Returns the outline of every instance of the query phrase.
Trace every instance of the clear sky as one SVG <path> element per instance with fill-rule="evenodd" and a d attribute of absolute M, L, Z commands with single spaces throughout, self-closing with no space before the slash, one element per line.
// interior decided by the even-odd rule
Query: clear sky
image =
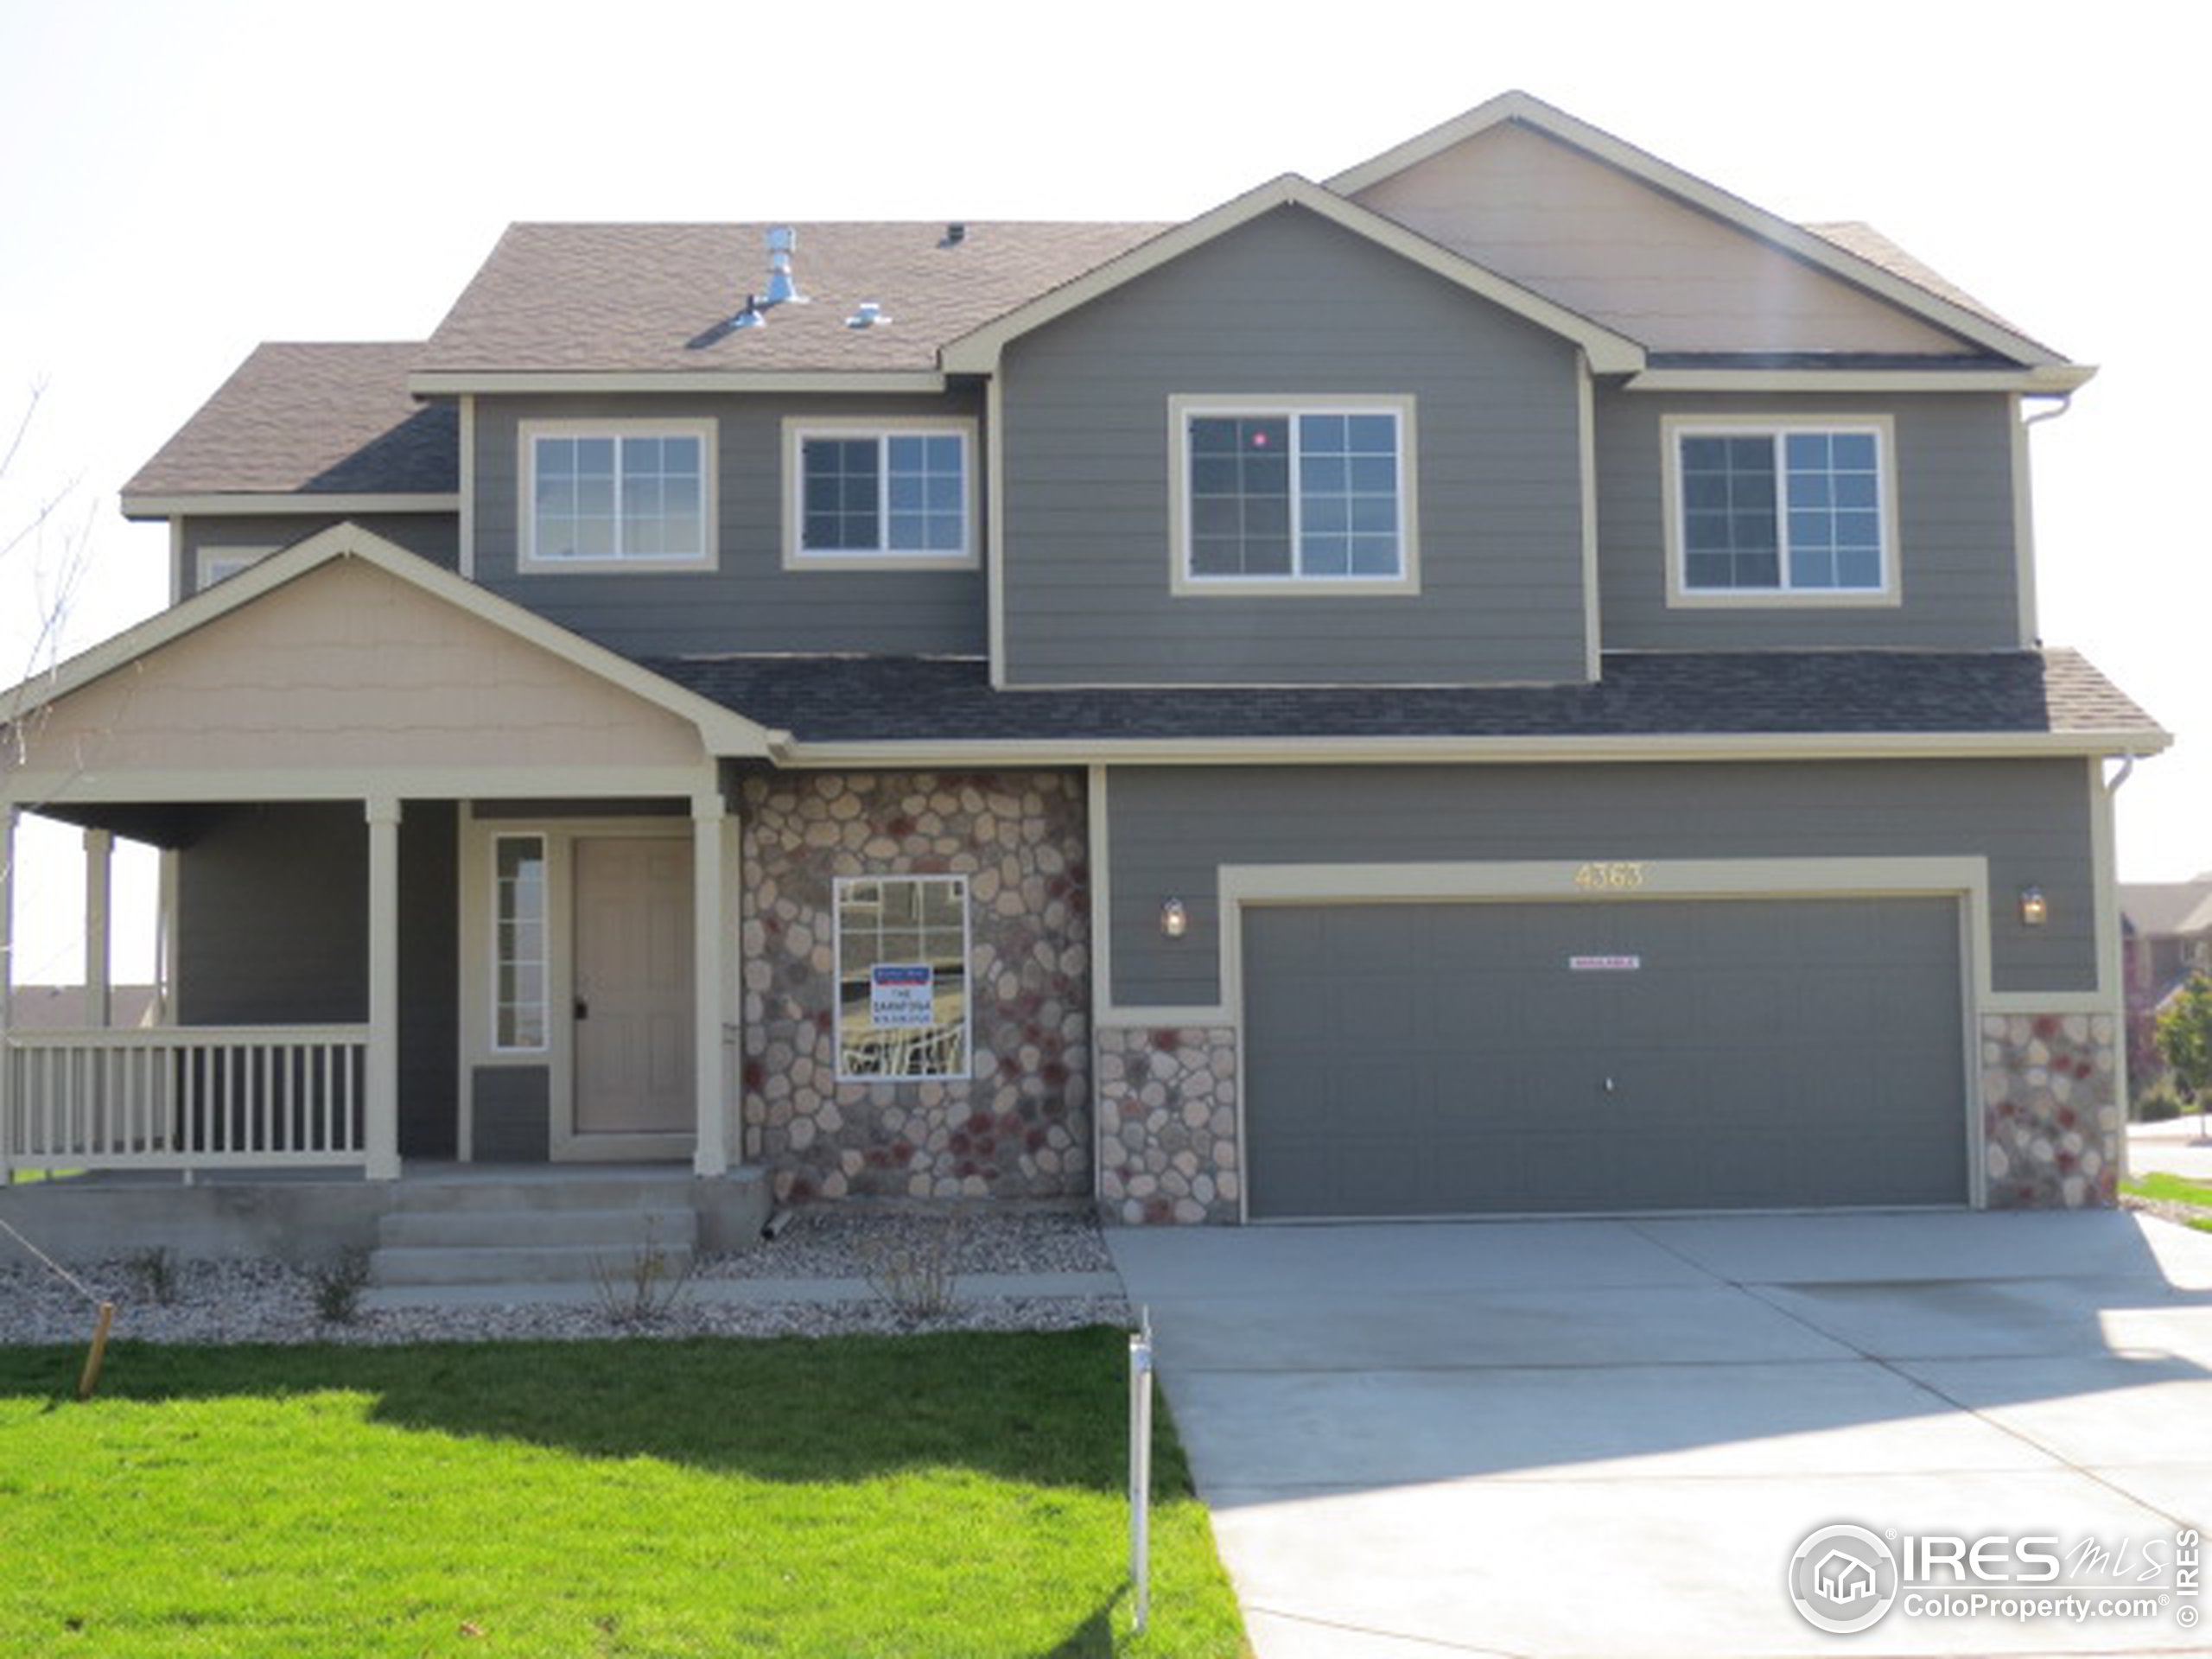
<path fill-rule="evenodd" d="M 2044 629 L 2050 642 L 2079 645 L 2182 740 L 2120 794 L 2122 879 L 2178 879 L 2212 867 L 2212 761 L 2204 753 L 2212 537 L 2180 489 L 2202 460 L 2200 405 L 2180 351 L 2205 304 L 2207 134 L 2201 71 L 2212 23 L 2188 4 L 1859 3 L 1847 6 L 1457 3 L 1017 4 L 537 3 L 3 0 L 0 21 L 0 416 L 45 388 L 32 433 L 0 482 L 0 538 L 57 499 L 47 532 L 0 561 L 0 682 L 21 671 L 41 588 L 71 548 L 86 563 L 67 638 L 81 649 L 166 602 L 163 531 L 121 522 L 117 489 L 260 340 L 422 339 L 512 219 L 1184 218 L 1287 169 L 1319 179 L 1516 86 L 1788 218 L 1867 219 L 2030 333 L 2102 372 L 2033 442 Z M 25 865 L 23 980 L 74 975 L 73 834 L 35 836 Z M 118 939 L 118 973 L 146 971 L 136 938 Z"/>

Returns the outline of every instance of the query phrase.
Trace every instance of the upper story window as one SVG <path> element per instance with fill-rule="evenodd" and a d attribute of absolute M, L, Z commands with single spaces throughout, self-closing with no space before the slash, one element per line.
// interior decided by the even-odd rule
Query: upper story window
<path fill-rule="evenodd" d="M 1408 397 L 1296 401 L 1179 397 L 1170 400 L 1176 591 L 1188 593 L 1344 593 L 1410 591 L 1414 585 L 1412 403 Z"/>
<path fill-rule="evenodd" d="M 1895 604 L 1898 594 L 1890 421 L 1808 419 L 1783 421 L 1759 417 L 1723 422 L 1667 421 L 1670 599 L 1676 605 L 1750 604 Z"/>
<path fill-rule="evenodd" d="M 902 422 L 817 420 L 787 423 L 786 563 L 827 568 L 966 568 L 976 563 L 971 423 L 957 420 Z"/>
<path fill-rule="evenodd" d="M 524 422 L 520 435 L 526 508 L 520 565 L 538 569 L 696 568 L 712 563 L 714 428 L 709 421 L 601 422 Z"/>

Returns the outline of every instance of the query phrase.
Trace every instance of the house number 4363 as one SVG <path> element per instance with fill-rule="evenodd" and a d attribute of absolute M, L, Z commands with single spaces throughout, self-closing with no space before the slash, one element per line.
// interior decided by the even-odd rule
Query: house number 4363
<path fill-rule="evenodd" d="M 1573 879 L 1575 886 L 1585 891 L 1631 891 L 1643 887 L 1645 878 L 1645 863 L 1639 861 L 1593 861 L 1584 863 L 1578 868 Z"/>

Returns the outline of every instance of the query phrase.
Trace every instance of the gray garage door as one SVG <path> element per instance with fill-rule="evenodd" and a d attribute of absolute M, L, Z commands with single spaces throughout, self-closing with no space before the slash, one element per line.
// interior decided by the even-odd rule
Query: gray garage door
<path fill-rule="evenodd" d="M 1244 921 L 1249 1212 L 1259 1218 L 1962 1203 L 1967 1200 L 1958 911 L 1948 899 L 1841 899 L 1329 906 L 1250 908 Z"/>

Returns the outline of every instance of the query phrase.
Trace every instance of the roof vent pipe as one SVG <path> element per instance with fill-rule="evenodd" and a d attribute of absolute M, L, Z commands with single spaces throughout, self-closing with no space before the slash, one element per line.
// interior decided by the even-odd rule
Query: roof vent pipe
<path fill-rule="evenodd" d="M 792 271 L 792 256 L 796 244 L 796 232 L 792 227 L 780 226 L 768 230 L 766 238 L 770 268 L 767 288 L 762 302 L 767 307 L 783 303 L 804 304 L 808 301 L 798 292 Z"/>
<path fill-rule="evenodd" d="M 967 226 L 964 222 L 953 221 L 946 225 L 944 234 L 938 245 L 942 248 L 950 248 L 960 245 L 966 240 Z"/>

